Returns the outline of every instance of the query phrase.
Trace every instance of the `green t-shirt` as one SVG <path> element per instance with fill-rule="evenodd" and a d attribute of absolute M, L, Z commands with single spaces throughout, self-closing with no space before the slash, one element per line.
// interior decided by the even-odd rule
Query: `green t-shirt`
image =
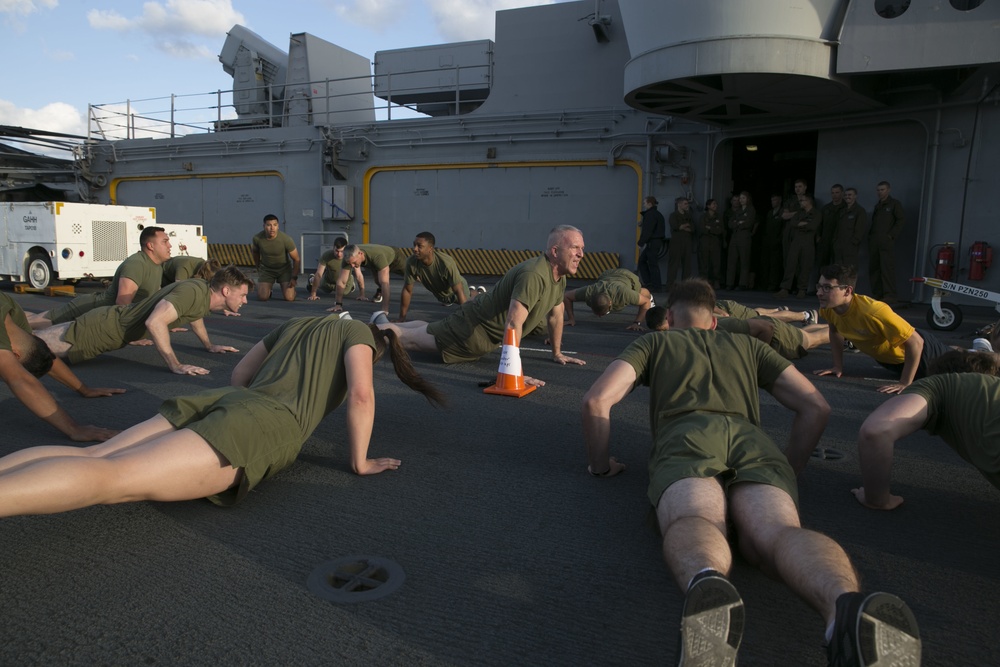
<path fill-rule="evenodd" d="M 4 323 L 0 328 L 0 350 L 12 351 L 10 339 L 6 329 L 6 320 L 9 315 L 13 324 L 29 334 L 33 333 L 22 308 L 11 297 L 4 293 L 0 292 L 0 323 Z"/>
<path fill-rule="evenodd" d="M 574 300 L 578 301 L 582 300 L 589 306 L 593 307 L 594 300 L 600 293 L 606 293 L 611 301 L 611 311 L 619 313 L 625 306 L 639 305 L 641 284 L 639 277 L 626 269 L 608 269 L 600 275 L 597 282 L 583 288 Z"/>
<path fill-rule="evenodd" d="M 430 265 L 426 265 L 413 255 L 407 258 L 404 269 L 404 285 L 412 285 L 415 281 L 423 284 L 434 296 L 439 301 L 444 302 L 450 300 L 454 294 L 453 285 L 462 285 L 464 290 L 468 293 L 468 284 L 462 276 L 454 259 L 441 251 L 435 251 L 433 260 Z"/>
<path fill-rule="evenodd" d="M 739 416 L 760 427 L 760 414 L 758 388 L 769 388 L 790 363 L 758 340 L 745 336 L 699 329 L 682 329 L 647 333 L 629 345 L 618 357 L 632 366 L 637 374 L 636 384 L 650 386 L 650 414 L 651 430 L 655 441 L 658 428 L 665 425 L 674 418 L 693 412 L 706 412 Z"/>
<path fill-rule="evenodd" d="M 69 362 L 75 363 L 91 359 L 106 351 L 122 348 L 130 342 L 146 336 L 146 321 L 159 302 L 165 300 L 171 303 L 177 312 L 178 317 L 170 326 L 181 326 L 209 315 L 210 293 L 208 282 L 200 279 L 190 279 L 184 281 L 171 283 L 143 301 L 125 306 L 107 306 L 94 309 L 77 319 L 66 331 L 65 340 L 73 346 L 68 353 Z"/>
<path fill-rule="evenodd" d="M 336 282 L 344 266 L 343 257 L 336 257 L 336 249 L 329 249 L 321 255 L 320 262 L 326 267 L 323 276 L 323 282 L 331 288 L 335 288 Z M 354 283 L 353 270 L 349 270 L 344 292 L 346 294 L 350 293 L 354 291 Z"/>
<path fill-rule="evenodd" d="M 426 330 L 437 339 L 445 361 L 451 363 L 446 348 L 459 341 L 475 340 L 475 344 L 469 346 L 472 354 L 462 355 L 463 359 L 487 354 L 503 340 L 506 320 L 511 300 L 517 300 L 529 310 L 522 328 L 523 334 L 528 334 L 547 322 L 547 314 L 563 300 L 566 282 L 565 275 L 557 281 L 553 279 L 552 268 L 546 257 L 542 255 L 525 261 L 511 268 L 489 292 L 463 304 L 459 311 L 444 319 L 430 324 Z"/>
<path fill-rule="evenodd" d="M 174 282 L 189 279 L 200 269 L 206 260 L 197 257 L 187 256 L 178 256 L 169 258 L 162 266 L 162 287 Z"/>
<path fill-rule="evenodd" d="M 152 261 L 146 253 L 140 251 L 130 256 L 118 266 L 113 278 L 104 292 L 82 295 L 49 311 L 49 320 L 54 324 L 58 324 L 73 321 L 85 313 L 97 307 L 116 305 L 120 278 L 128 278 L 138 285 L 132 303 L 141 301 L 160 289 L 163 278 L 163 267 Z"/>
<path fill-rule="evenodd" d="M 389 246 L 373 244 L 361 244 L 357 246 L 365 253 L 365 260 L 361 266 L 376 272 L 380 271 L 388 266 L 391 272 L 402 273 L 405 264 L 397 257 L 396 249 Z"/>
<path fill-rule="evenodd" d="M 296 246 L 290 236 L 283 232 L 279 231 L 274 239 L 267 239 L 263 230 L 252 237 L 252 245 L 259 254 L 261 267 L 275 271 L 279 271 L 289 266 L 290 262 L 288 255 L 296 250 Z"/>
<path fill-rule="evenodd" d="M 344 401 L 347 391 L 346 367 L 343 361 L 344 353 L 349 347 L 358 344 L 366 345 L 375 350 L 375 342 L 370 328 L 364 323 L 354 320 L 340 320 L 338 314 L 322 317 L 303 317 L 290 320 L 265 336 L 263 342 L 268 351 L 268 355 L 250 383 L 248 388 L 269 396 L 288 408 L 300 426 L 302 442 L 306 440 L 324 417 Z M 315 363 L 321 358 L 324 363 Z"/>
<path fill-rule="evenodd" d="M 108 286 L 105 292 L 107 305 L 114 305 L 118 295 L 119 282 L 121 278 L 128 278 L 137 284 L 138 288 L 134 297 L 133 302 L 144 299 L 158 290 L 161 286 L 163 268 L 151 260 L 147 254 L 141 251 L 127 258 L 118 268 L 112 281 Z"/>
<path fill-rule="evenodd" d="M 927 400 L 928 418 L 923 428 L 933 435 L 938 435 L 964 459 L 976 467 L 993 486 L 1000 488 L 1000 378 L 978 373 L 951 373 L 931 376 L 916 381 L 904 389 L 902 394 L 916 394 Z"/>

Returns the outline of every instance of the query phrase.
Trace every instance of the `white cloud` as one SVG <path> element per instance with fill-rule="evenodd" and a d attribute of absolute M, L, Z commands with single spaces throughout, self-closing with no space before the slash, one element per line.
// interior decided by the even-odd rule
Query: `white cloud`
<path fill-rule="evenodd" d="M 137 30 L 150 34 L 157 39 L 157 48 L 177 57 L 192 58 L 214 58 L 216 51 L 191 40 L 192 35 L 205 36 L 218 39 L 236 24 L 246 23 L 243 14 L 233 9 L 232 0 L 167 0 L 166 3 L 144 2 L 142 14 L 131 19 L 114 10 L 90 10 L 87 15 L 90 26 L 96 29 L 105 29 L 123 32 Z"/>
<path fill-rule="evenodd" d="M 41 8 L 46 8 L 50 9 L 55 8 L 58 4 L 58 0 L 0 0 L 0 13 L 25 15 L 30 14 Z"/>
<path fill-rule="evenodd" d="M 554 0 L 426 0 L 439 31 L 446 39 L 454 41 L 463 41 L 495 38 L 495 11 L 528 6 L 552 4 Z"/>
<path fill-rule="evenodd" d="M 217 54 L 204 45 L 199 45 L 183 39 L 173 41 L 164 41 L 158 47 L 169 54 L 179 58 L 197 59 L 214 58 Z"/>
<path fill-rule="evenodd" d="M 353 23 L 375 29 L 380 31 L 392 23 L 405 12 L 406 6 L 405 0 L 354 0 L 349 5 L 335 5 L 335 11 L 338 16 Z"/>
<path fill-rule="evenodd" d="M 9 101 L 0 99 L 0 124 L 37 129 L 43 129 L 47 131 L 70 134 L 85 135 L 87 129 L 84 114 L 72 106 L 62 102 L 50 103 L 39 109 L 29 109 L 19 108 Z"/>

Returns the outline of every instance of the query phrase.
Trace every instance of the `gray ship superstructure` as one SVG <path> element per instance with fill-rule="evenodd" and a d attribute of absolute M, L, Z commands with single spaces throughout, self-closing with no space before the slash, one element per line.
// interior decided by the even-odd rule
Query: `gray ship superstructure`
<path fill-rule="evenodd" d="M 213 243 L 247 243 L 265 213 L 275 212 L 311 262 L 334 235 L 406 248 L 416 232 L 430 229 L 447 248 L 538 248 L 553 225 L 568 222 L 584 229 L 588 250 L 618 255 L 623 266 L 634 267 L 640 203 L 644 194 L 655 195 L 668 215 L 675 197 L 690 196 L 696 216 L 708 197 L 725 203 L 733 191 L 749 190 L 761 212 L 774 192 L 789 196 L 795 179 L 804 178 L 822 203 L 834 182 L 859 189 L 859 203 L 871 212 L 877 182 L 887 180 L 906 211 L 906 230 L 897 243 L 897 282 L 932 271 L 930 252 L 942 242 L 958 243 L 957 280 L 963 279 L 972 242 L 996 240 L 997 199 L 992 192 L 999 166 L 1000 3 L 974 0 L 757 0 L 753 2 L 688 0 L 588 0 L 497 12 L 496 39 L 376 52 L 374 62 L 307 33 L 291 34 L 287 53 L 238 25 L 231 30 L 219 58 L 233 78 L 233 91 L 200 96 L 91 107 L 91 140 L 77 162 L 93 201 L 156 206 L 159 220 L 202 224 Z M 1000 289 L 996 275 L 987 273 L 982 288 Z"/>

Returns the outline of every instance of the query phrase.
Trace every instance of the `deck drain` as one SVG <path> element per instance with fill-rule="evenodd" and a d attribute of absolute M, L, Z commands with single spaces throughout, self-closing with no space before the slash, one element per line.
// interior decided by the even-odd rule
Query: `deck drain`
<path fill-rule="evenodd" d="M 405 573 L 399 564 L 385 558 L 366 556 L 350 556 L 325 562 L 312 571 L 307 582 L 307 586 L 311 592 L 330 601 L 344 603 L 363 602 L 382 598 L 396 591 L 405 580 Z"/>

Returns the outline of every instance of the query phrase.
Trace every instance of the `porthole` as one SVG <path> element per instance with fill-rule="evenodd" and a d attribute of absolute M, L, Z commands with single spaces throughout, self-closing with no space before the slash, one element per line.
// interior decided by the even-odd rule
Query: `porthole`
<path fill-rule="evenodd" d="M 953 8 L 960 11 L 970 11 L 977 8 L 983 4 L 984 0 L 950 0 L 950 3 Z"/>
<path fill-rule="evenodd" d="M 907 11 L 910 5 L 910 0 L 875 0 L 874 5 L 876 11 L 881 18 L 892 19 L 898 17 Z M 961 0 L 953 0 L 953 2 L 961 2 Z"/>

